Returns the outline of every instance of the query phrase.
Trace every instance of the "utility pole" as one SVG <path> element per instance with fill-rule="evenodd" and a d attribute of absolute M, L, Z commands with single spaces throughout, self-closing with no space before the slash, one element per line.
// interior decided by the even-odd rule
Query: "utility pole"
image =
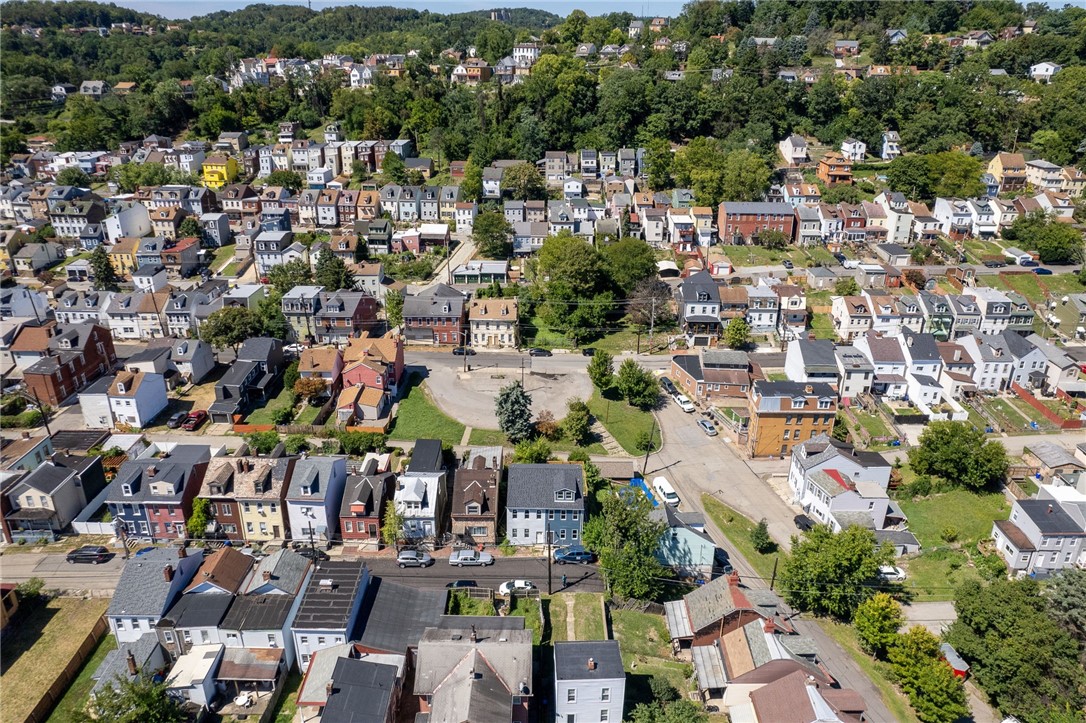
<path fill-rule="evenodd" d="M 50 438 L 52 434 L 48 424 L 46 412 L 37 394 L 36 390 L 32 389 L 30 391 L 34 402 L 38 409 L 38 410 L 42 417 L 43 424 Z M 25 391 L 22 396 L 26 396 Z"/>
<path fill-rule="evenodd" d="M 546 537 L 547 563 L 548 585 L 548 595 L 553 594 L 552 587 L 552 565 L 553 563 L 551 551 L 551 533 L 549 524 L 549 520 L 545 523 Z"/>
<path fill-rule="evenodd" d="M 521 377 L 521 384 L 523 387 L 524 381 L 524 361 L 523 356 L 520 361 Z"/>
<path fill-rule="evenodd" d="M 648 341 L 649 349 L 649 353 L 651 353 L 653 348 L 653 332 L 654 328 L 655 306 L 655 295 L 651 299 L 650 326 L 648 334 L 649 336 Z"/>
<path fill-rule="evenodd" d="M 656 425 L 656 417 L 653 415 L 648 447 L 647 447 L 643 463 L 642 474 L 643 478 L 647 469 L 647 464 L 650 453 L 653 451 Z"/>
<path fill-rule="evenodd" d="M 777 573 L 778 557 L 774 557 L 774 564 L 772 573 L 771 578 L 770 590 L 772 591 L 774 590 L 775 580 Z"/>

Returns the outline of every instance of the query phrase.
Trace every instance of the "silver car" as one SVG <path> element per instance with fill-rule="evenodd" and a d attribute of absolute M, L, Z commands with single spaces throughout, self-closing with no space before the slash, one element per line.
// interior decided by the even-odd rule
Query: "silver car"
<path fill-rule="evenodd" d="M 713 437 L 718 435 L 718 431 L 714 425 L 708 420 L 704 419 L 700 419 L 697 423 L 700 428 L 704 431 L 707 436 Z"/>
<path fill-rule="evenodd" d="M 425 567 L 432 564 L 433 560 L 429 553 L 416 550 L 402 550 L 397 557 L 397 563 L 400 568 L 413 567 Z"/>

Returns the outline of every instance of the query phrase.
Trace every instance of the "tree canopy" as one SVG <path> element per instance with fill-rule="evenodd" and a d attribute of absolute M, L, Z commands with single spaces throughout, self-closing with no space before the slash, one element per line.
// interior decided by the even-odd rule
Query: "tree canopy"
<path fill-rule="evenodd" d="M 891 548 L 879 548 L 871 531 L 853 524 L 836 534 L 826 525 L 817 525 L 803 535 L 802 539 L 793 536 L 791 556 L 784 561 L 780 577 L 782 593 L 789 604 L 802 610 L 850 620 L 859 605 L 877 591 L 874 585 L 879 567 L 890 562 L 893 556 Z"/>
<path fill-rule="evenodd" d="M 496 414 L 500 430 L 506 434 L 512 442 L 517 443 L 527 439 L 533 434 L 534 429 L 531 419 L 531 406 L 532 400 L 520 382 L 516 381 L 500 390 L 496 402 Z"/>
<path fill-rule="evenodd" d="M 963 422 L 942 421 L 929 423 L 920 436 L 918 446 L 908 450 L 908 456 L 911 467 L 918 474 L 939 476 L 951 484 L 977 489 L 991 486 L 1003 481 L 1009 464 L 1005 447 L 999 441 L 986 439 L 984 431 Z"/>
<path fill-rule="evenodd" d="M 600 566 L 609 590 L 614 596 L 648 600 L 658 599 L 663 592 L 666 578 L 670 577 L 670 570 L 662 565 L 656 557 L 656 552 L 666 528 L 665 522 L 649 519 L 652 506 L 645 495 L 613 493 L 605 497 L 601 513 L 590 517 L 584 528 L 584 544 L 599 555 Z"/>

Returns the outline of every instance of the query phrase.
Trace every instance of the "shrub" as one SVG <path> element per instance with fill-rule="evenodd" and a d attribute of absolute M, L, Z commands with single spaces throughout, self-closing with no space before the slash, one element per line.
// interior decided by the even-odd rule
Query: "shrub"
<path fill-rule="evenodd" d="M 537 416 L 536 427 L 537 432 L 545 438 L 553 441 L 561 438 L 562 429 L 549 410 L 544 410 Z"/>
<path fill-rule="evenodd" d="M 279 442 L 279 435 L 272 430 L 267 432 L 258 432 L 245 435 L 245 439 L 251 450 L 259 454 L 267 454 L 273 451 Z"/>
<path fill-rule="evenodd" d="M 751 542 L 754 548 L 758 553 L 765 554 L 771 552 L 775 546 L 768 532 L 767 520 L 763 517 L 751 531 L 750 536 Z"/>
<path fill-rule="evenodd" d="M 304 450 L 308 450 L 310 446 L 306 436 L 302 434 L 294 434 L 288 436 L 285 440 L 285 447 L 287 452 L 292 455 L 297 454 Z"/>
<path fill-rule="evenodd" d="M 1005 562 L 999 554 L 988 554 L 986 555 L 979 555 L 974 558 L 974 563 L 979 574 L 988 582 L 994 582 L 999 579 L 1007 577 L 1007 567 Z"/>
<path fill-rule="evenodd" d="M 659 703 L 665 703 L 678 699 L 678 692 L 667 678 L 658 675 L 654 675 L 650 678 L 649 685 L 653 699 Z"/>
<path fill-rule="evenodd" d="M 910 495 L 914 497 L 921 497 L 929 495 L 932 490 L 932 481 L 930 477 L 926 475 L 919 475 L 914 481 L 907 486 L 907 490 Z"/>
<path fill-rule="evenodd" d="M 940 536 L 943 541 L 947 543 L 953 543 L 958 539 L 959 533 L 957 529 L 951 526 L 949 526 L 942 529 Z"/>
<path fill-rule="evenodd" d="M 5 428 L 34 428 L 40 426 L 43 421 L 42 414 L 36 410 L 30 410 L 14 415 L 6 415 L 0 416 L 0 427 Z"/>
<path fill-rule="evenodd" d="M 293 407 L 286 407 L 275 410 L 272 415 L 271 414 L 273 423 L 277 425 L 287 425 L 294 419 L 294 412 Z"/>
<path fill-rule="evenodd" d="M 656 446 L 650 432 L 648 431 L 642 431 L 638 433 L 635 442 L 636 448 L 641 452 L 646 452 L 654 450 Z"/>

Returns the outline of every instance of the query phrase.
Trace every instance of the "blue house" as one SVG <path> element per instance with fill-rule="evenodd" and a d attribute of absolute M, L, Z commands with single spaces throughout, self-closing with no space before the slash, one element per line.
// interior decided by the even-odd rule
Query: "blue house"
<path fill-rule="evenodd" d="M 679 576 L 711 578 L 715 559 L 716 545 L 699 524 L 701 520 L 677 511 L 669 505 L 661 504 L 653 509 L 649 516 L 655 521 L 663 521 L 667 525 L 656 551 L 656 557 L 663 565 L 672 568 Z"/>
<path fill-rule="evenodd" d="M 529 545 L 546 544 L 548 530 L 551 543 L 561 545 L 579 543 L 582 536 L 585 511 L 583 493 L 583 468 L 577 464 L 514 464 L 509 467 L 506 504 L 507 512 L 506 528 L 508 540 L 515 545 Z"/>

